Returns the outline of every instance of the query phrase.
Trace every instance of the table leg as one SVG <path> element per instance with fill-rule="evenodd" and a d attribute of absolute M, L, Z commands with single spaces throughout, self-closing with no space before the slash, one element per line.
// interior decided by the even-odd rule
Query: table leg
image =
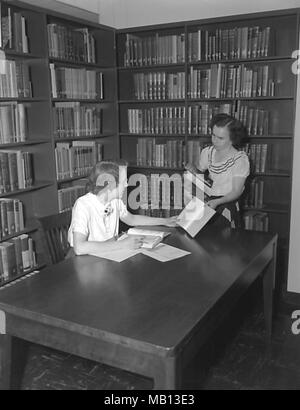
<path fill-rule="evenodd" d="M 178 366 L 178 360 L 174 357 L 168 357 L 163 359 L 159 366 L 155 369 L 154 380 L 154 390 L 174 390 L 179 388 L 180 384 L 180 372 Z"/>
<path fill-rule="evenodd" d="M 276 260 L 276 242 L 273 246 L 273 257 L 265 270 L 263 278 L 264 305 L 264 314 L 267 340 L 270 341 L 272 336 L 272 330 L 273 308 L 273 296 L 275 285 Z"/>
<path fill-rule="evenodd" d="M 11 377 L 11 373 L 12 347 L 12 337 L 7 335 L 0 335 L 0 390 L 8 390 L 10 387 Z"/>

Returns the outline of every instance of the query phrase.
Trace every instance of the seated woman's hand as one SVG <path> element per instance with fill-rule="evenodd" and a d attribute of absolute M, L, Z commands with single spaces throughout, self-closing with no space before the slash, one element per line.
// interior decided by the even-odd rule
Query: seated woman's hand
<path fill-rule="evenodd" d="M 205 203 L 213 209 L 216 209 L 220 204 L 218 199 L 213 199 L 208 201 Z"/>
<path fill-rule="evenodd" d="M 164 225 L 170 227 L 176 227 L 177 225 L 178 216 L 172 216 L 174 217 L 166 218 L 165 221 Z"/>
<path fill-rule="evenodd" d="M 186 163 L 184 167 L 187 170 L 194 174 L 199 172 L 199 171 L 196 166 L 191 163 Z"/>
<path fill-rule="evenodd" d="M 119 244 L 120 242 L 120 249 L 134 250 L 137 249 L 141 248 L 143 244 L 143 236 L 133 235 L 129 235 L 123 239 L 118 241 Z"/>

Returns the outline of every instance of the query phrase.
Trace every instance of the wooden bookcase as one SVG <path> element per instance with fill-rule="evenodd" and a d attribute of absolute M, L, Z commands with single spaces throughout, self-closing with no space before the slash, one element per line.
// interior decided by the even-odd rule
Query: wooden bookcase
<path fill-rule="evenodd" d="M 131 164 L 131 172 L 150 174 L 182 172 L 182 159 L 198 161 L 198 149 L 210 143 L 208 121 L 213 112 L 227 112 L 242 120 L 248 129 L 249 136 L 244 148 L 249 154 L 252 169 L 243 198 L 243 214 L 248 228 L 278 232 L 279 236 L 278 278 L 279 288 L 286 289 L 291 192 L 291 178 L 295 112 L 296 86 L 297 76 L 292 73 L 292 52 L 298 49 L 299 9 L 253 14 L 134 28 L 117 31 L 118 94 L 119 116 L 119 139 L 121 156 Z M 173 151 L 165 149 L 163 156 L 165 160 L 162 167 L 159 148 L 151 148 L 156 144 L 165 144 L 171 140 L 181 140 L 186 152 L 178 156 L 171 167 Z M 156 154 L 160 157 L 155 161 Z"/>
<path fill-rule="evenodd" d="M 86 162 L 79 173 L 66 173 L 64 168 L 58 178 L 56 167 L 56 147 L 66 150 L 72 145 L 79 161 L 87 151 L 80 151 L 80 142 L 101 144 L 103 158 L 123 157 L 131 164 L 131 171 L 145 174 L 182 173 L 184 160 L 197 161 L 200 149 L 211 143 L 207 124 L 209 116 L 218 110 L 228 111 L 244 120 L 251 133 L 246 146 L 253 164 L 251 177 L 245 193 L 244 212 L 259 215 L 256 228 L 265 229 L 268 220 L 268 230 L 279 233 L 280 240 L 279 255 L 280 266 L 279 275 L 287 270 L 295 107 L 297 77 L 291 71 L 293 51 L 298 49 L 299 9 L 175 23 L 116 31 L 109 27 L 96 24 L 17 1 L 1 1 L 2 20 L 0 69 L 14 72 L 14 66 L 20 66 L 15 82 L 21 81 L 23 88 L 15 85 L 15 94 L 10 95 L 2 84 L 0 90 L 1 135 L 6 132 L 13 116 L 26 116 L 26 125 L 18 129 L 23 138 L 1 139 L 0 154 L 5 150 L 21 150 L 31 154 L 33 180 L 28 186 L 0 193 L 0 198 L 19 199 L 23 204 L 25 225 L 21 233 L 29 234 L 36 242 L 37 266 L 43 266 L 42 252 L 35 221 L 36 217 L 56 213 L 63 209 L 59 203 L 59 192 L 63 189 L 73 190 L 87 174 L 90 164 Z M 88 74 L 102 84 L 102 92 L 78 94 Z M 239 94 L 235 80 L 242 72 L 247 81 Z M 79 111 L 89 126 L 84 127 L 78 123 Z M 2 243 L 19 234 L 2 235 Z M 82 44 L 90 44 L 89 51 L 83 51 Z M 58 79 L 56 93 L 54 87 L 54 73 Z M 74 193 L 69 195 L 70 207 L 74 199 Z M 74 127 L 75 110 L 77 114 L 77 128 Z M 282 286 L 287 279 L 283 277 L 278 280 Z M 101 118 L 101 128 L 94 118 Z"/>
<path fill-rule="evenodd" d="M 31 153 L 33 182 L 21 190 L 13 185 L 1 190 L 0 198 L 17 199 L 23 203 L 24 227 L 20 232 L 11 232 L 15 228 L 10 226 L 10 234 L 1 235 L 0 250 L 2 244 L 21 234 L 28 234 L 35 241 L 36 264 L 31 270 L 45 266 L 36 221 L 37 217 L 58 213 L 63 210 L 58 198 L 58 190 L 74 187 L 79 179 L 86 177 L 91 164 L 83 163 L 79 175 L 72 175 L 63 179 L 57 179 L 55 151 L 57 143 L 76 144 L 83 140 L 87 145 L 92 142 L 101 144 L 101 158 L 111 158 L 117 156 L 115 148 L 117 144 L 116 103 L 115 29 L 110 28 L 16 1 L 1 1 L 1 74 L 3 69 L 10 73 L 14 70 L 14 66 L 22 64 L 23 71 L 18 69 L 15 80 L 10 79 L 8 93 L 1 82 L 0 93 L 5 96 L 0 98 L 1 138 L 0 155 L 5 150 L 19 150 Z M 64 104 L 69 108 L 68 116 L 63 117 L 67 126 L 72 128 L 73 118 L 70 113 L 72 106 L 83 107 L 80 112 L 82 121 L 75 130 L 81 129 L 79 136 L 76 132 L 56 133 L 55 108 Z M 65 69 L 74 69 L 68 71 L 69 76 L 65 78 L 71 94 L 67 95 L 53 96 L 51 71 L 50 67 L 58 68 L 61 72 Z M 12 117 L 22 123 L 22 138 L 2 135 L 10 133 Z M 0 287 L 28 273 L 30 269 L 4 275 L 0 281 Z M 19 92 L 19 83 L 24 77 L 28 77 L 31 85 L 31 94 L 27 88 L 24 94 Z M 75 149 L 78 161 L 85 157 L 91 159 L 91 148 L 85 148 L 79 151 L 80 147 Z M 95 79 L 102 84 L 101 95 L 93 95 L 92 90 Z M 51 25 L 57 29 L 55 43 L 49 35 Z M 88 77 L 90 94 L 83 87 L 83 79 Z M 1 160 L 1 185 L 3 185 L 3 174 L 5 166 Z M 86 93 L 79 97 L 77 85 Z M 70 73 L 75 73 L 76 80 L 71 81 Z M 67 198 L 74 203 L 74 193 Z M 59 48 L 59 53 L 55 55 L 55 46 Z M 20 133 L 20 125 L 18 129 L 15 133 Z"/>

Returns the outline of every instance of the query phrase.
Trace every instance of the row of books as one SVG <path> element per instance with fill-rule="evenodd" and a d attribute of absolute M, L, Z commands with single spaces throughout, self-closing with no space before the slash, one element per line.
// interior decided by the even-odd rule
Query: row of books
<path fill-rule="evenodd" d="M 85 185 L 74 185 L 76 186 L 72 186 L 64 188 L 58 190 L 58 202 L 59 212 L 64 212 L 72 209 L 72 208 L 74 204 L 77 199 L 78 198 L 86 193 Z"/>
<path fill-rule="evenodd" d="M 0 19 L 1 23 L 0 34 L 0 43 L 2 48 L 4 49 L 8 48 L 18 52 L 25 53 L 29 53 L 29 43 L 27 33 L 27 22 L 25 16 L 20 12 L 14 11 L 9 7 L 5 8 L 0 7 Z"/>
<path fill-rule="evenodd" d="M 233 65 L 227 65 L 219 63 L 217 64 L 212 64 L 210 68 L 206 69 L 197 69 L 191 66 L 188 81 L 188 97 L 193 98 L 216 98 L 263 97 L 275 96 L 275 83 L 273 77 L 273 73 L 272 66 L 266 64 L 254 66 L 246 66 L 245 64 Z"/>
<path fill-rule="evenodd" d="M 251 27 L 246 26 L 244 27 L 225 28 L 212 30 L 200 30 L 188 34 L 188 61 L 214 61 L 232 59 L 245 59 L 267 57 L 270 51 L 270 43 L 271 27 L 261 27 L 257 26 Z"/>
<path fill-rule="evenodd" d="M 49 57 L 74 61 L 79 62 L 96 63 L 96 44 L 94 36 L 89 30 L 88 28 L 74 28 L 68 27 L 55 23 L 51 23 L 47 25 L 49 52 Z"/>
<path fill-rule="evenodd" d="M 24 219 L 23 204 L 20 200 L 16 199 L 6 198 L 1 198 L 0 201 L 0 240 L 4 239 L 8 236 L 21 231 L 24 230 Z"/>
<path fill-rule="evenodd" d="M 166 167 L 173 168 L 182 168 L 184 160 L 183 154 L 184 148 L 184 141 L 172 139 L 173 140 L 167 140 L 166 143 L 158 143 L 155 138 L 139 138 L 137 145 L 137 165 L 144 166 Z"/>
<path fill-rule="evenodd" d="M 182 175 L 177 174 L 170 177 L 166 174 L 156 174 L 152 173 L 151 175 L 143 175 L 143 177 L 140 181 L 139 190 L 139 194 L 136 196 L 130 193 L 128 199 L 128 207 L 134 210 L 149 210 L 153 211 L 166 210 L 180 210 L 183 206 L 183 200 L 184 188 L 182 179 Z"/>
<path fill-rule="evenodd" d="M 139 214 L 142 215 L 153 217 L 164 218 L 168 218 L 179 215 L 182 210 L 174 209 L 175 208 L 167 209 L 151 209 L 150 207 L 146 209 L 139 209 Z"/>
<path fill-rule="evenodd" d="M 138 73 L 134 74 L 134 84 L 135 98 L 139 100 L 154 100 L 177 99 L 181 99 L 185 98 L 185 73 L 183 72 L 174 73 L 158 72 L 151 72 L 147 73 Z"/>
<path fill-rule="evenodd" d="M 0 144 L 19 142 L 25 142 L 27 135 L 27 119 L 26 108 L 23 103 L 11 102 L 4 103 L 0 103 Z"/>
<path fill-rule="evenodd" d="M 199 140 L 188 140 L 185 144 L 183 140 L 168 140 L 164 143 L 159 142 L 154 138 L 139 138 L 136 147 L 136 164 L 139 166 L 146 166 L 175 168 L 181 168 L 188 162 L 198 165 L 200 160 L 200 155 L 201 151 L 204 146 Z"/>
<path fill-rule="evenodd" d="M 80 176 L 86 176 L 91 170 L 96 163 L 102 160 L 102 156 L 103 144 L 93 141 L 74 141 L 71 143 L 64 143 L 60 142 L 56 144 L 55 152 L 56 168 L 57 179 L 60 180 Z"/>
<path fill-rule="evenodd" d="M 161 35 L 157 33 L 155 36 L 144 37 L 140 37 L 130 34 L 126 34 L 124 61 L 124 67 L 137 66 L 142 66 L 164 64 L 170 64 L 183 63 L 185 60 L 185 36 L 183 33 L 178 35 Z"/>
<path fill-rule="evenodd" d="M 30 187 L 33 185 L 33 171 L 32 154 L 28 152 L 24 152 L 20 150 L 0 150 L 0 194 L 9 192 Z"/>
<path fill-rule="evenodd" d="M 269 228 L 269 217 L 267 213 L 263 212 L 251 211 L 246 211 L 243 216 L 244 228 L 247 230 L 253 230 L 257 231 L 268 232 Z"/>
<path fill-rule="evenodd" d="M 233 103 L 226 103 L 217 105 L 213 105 L 206 103 L 190 106 L 188 108 L 188 134 L 197 134 L 210 135 L 211 131 L 209 125 L 213 116 L 220 113 L 225 113 L 232 116 L 241 121 L 246 128 L 248 135 L 267 135 L 269 130 L 269 113 L 267 110 L 257 107 L 252 107 L 241 103 L 241 101 L 237 101 L 237 104 Z"/>
<path fill-rule="evenodd" d="M 54 134 L 56 138 L 81 137 L 99 135 L 102 131 L 102 110 L 100 105 L 92 104 L 87 104 L 85 105 L 79 102 L 60 102 L 54 104 Z"/>
<path fill-rule="evenodd" d="M 268 144 L 247 144 L 241 149 L 244 151 L 248 154 L 250 161 L 251 167 L 253 172 L 258 173 L 265 173 L 266 171 L 268 148 Z"/>
<path fill-rule="evenodd" d="M 263 206 L 264 192 L 264 180 L 259 178 L 253 178 L 251 182 L 249 184 L 247 188 L 246 194 L 243 201 L 243 204 L 245 208 L 262 208 Z"/>
<path fill-rule="evenodd" d="M 138 134 L 184 134 L 185 132 L 186 111 L 184 107 L 166 106 L 168 107 L 156 107 L 141 109 L 128 109 L 128 129 L 129 133 Z"/>
<path fill-rule="evenodd" d="M 50 63 L 51 84 L 52 90 L 52 98 L 59 98 L 100 99 L 104 99 L 103 90 L 103 73 L 95 70 L 91 70 L 76 68 L 56 67 L 54 63 Z"/>
<path fill-rule="evenodd" d="M 30 70 L 29 65 L 25 62 L 21 61 L 7 60 L 2 60 L 1 63 L 0 86 L 0 98 L 28 98 L 32 97 L 32 85 L 30 79 Z"/>
<path fill-rule="evenodd" d="M 0 243 L 0 282 L 8 280 L 13 278 L 17 275 L 21 274 L 34 268 L 37 266 L 35 249 L 34 248 L 34 243 L 33 239 L 26 234 L 22 234 L 8 241 Z"/>

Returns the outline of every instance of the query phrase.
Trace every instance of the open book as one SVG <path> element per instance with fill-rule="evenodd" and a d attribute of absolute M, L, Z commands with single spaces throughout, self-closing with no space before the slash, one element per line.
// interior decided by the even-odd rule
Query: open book
<path fill-rule="evenodd" d="M 196 235 L 202 228 L 212 217 L 216 212 L 216 211 L 207 205 L 202 201 L 195 196 L 187 205 L 180 214 L 177 221 L 178 225 L 185 229 L 192 237 L 195 237 Z"/>
<path fill-rule="evenodd" d="M 143 236 L 143 241 L 142 248 L 152 249 L 153 248 L 161 242 L 163 238 L 164 238 L 170 234 L 170 232 L 157 231 L 153 230 L 149 230 L 141 228 L 130 228 L 127 232 L 120 236 L 118 240 L 120 240 L 125 239 L 128 235 L 132 235 Z"/>

